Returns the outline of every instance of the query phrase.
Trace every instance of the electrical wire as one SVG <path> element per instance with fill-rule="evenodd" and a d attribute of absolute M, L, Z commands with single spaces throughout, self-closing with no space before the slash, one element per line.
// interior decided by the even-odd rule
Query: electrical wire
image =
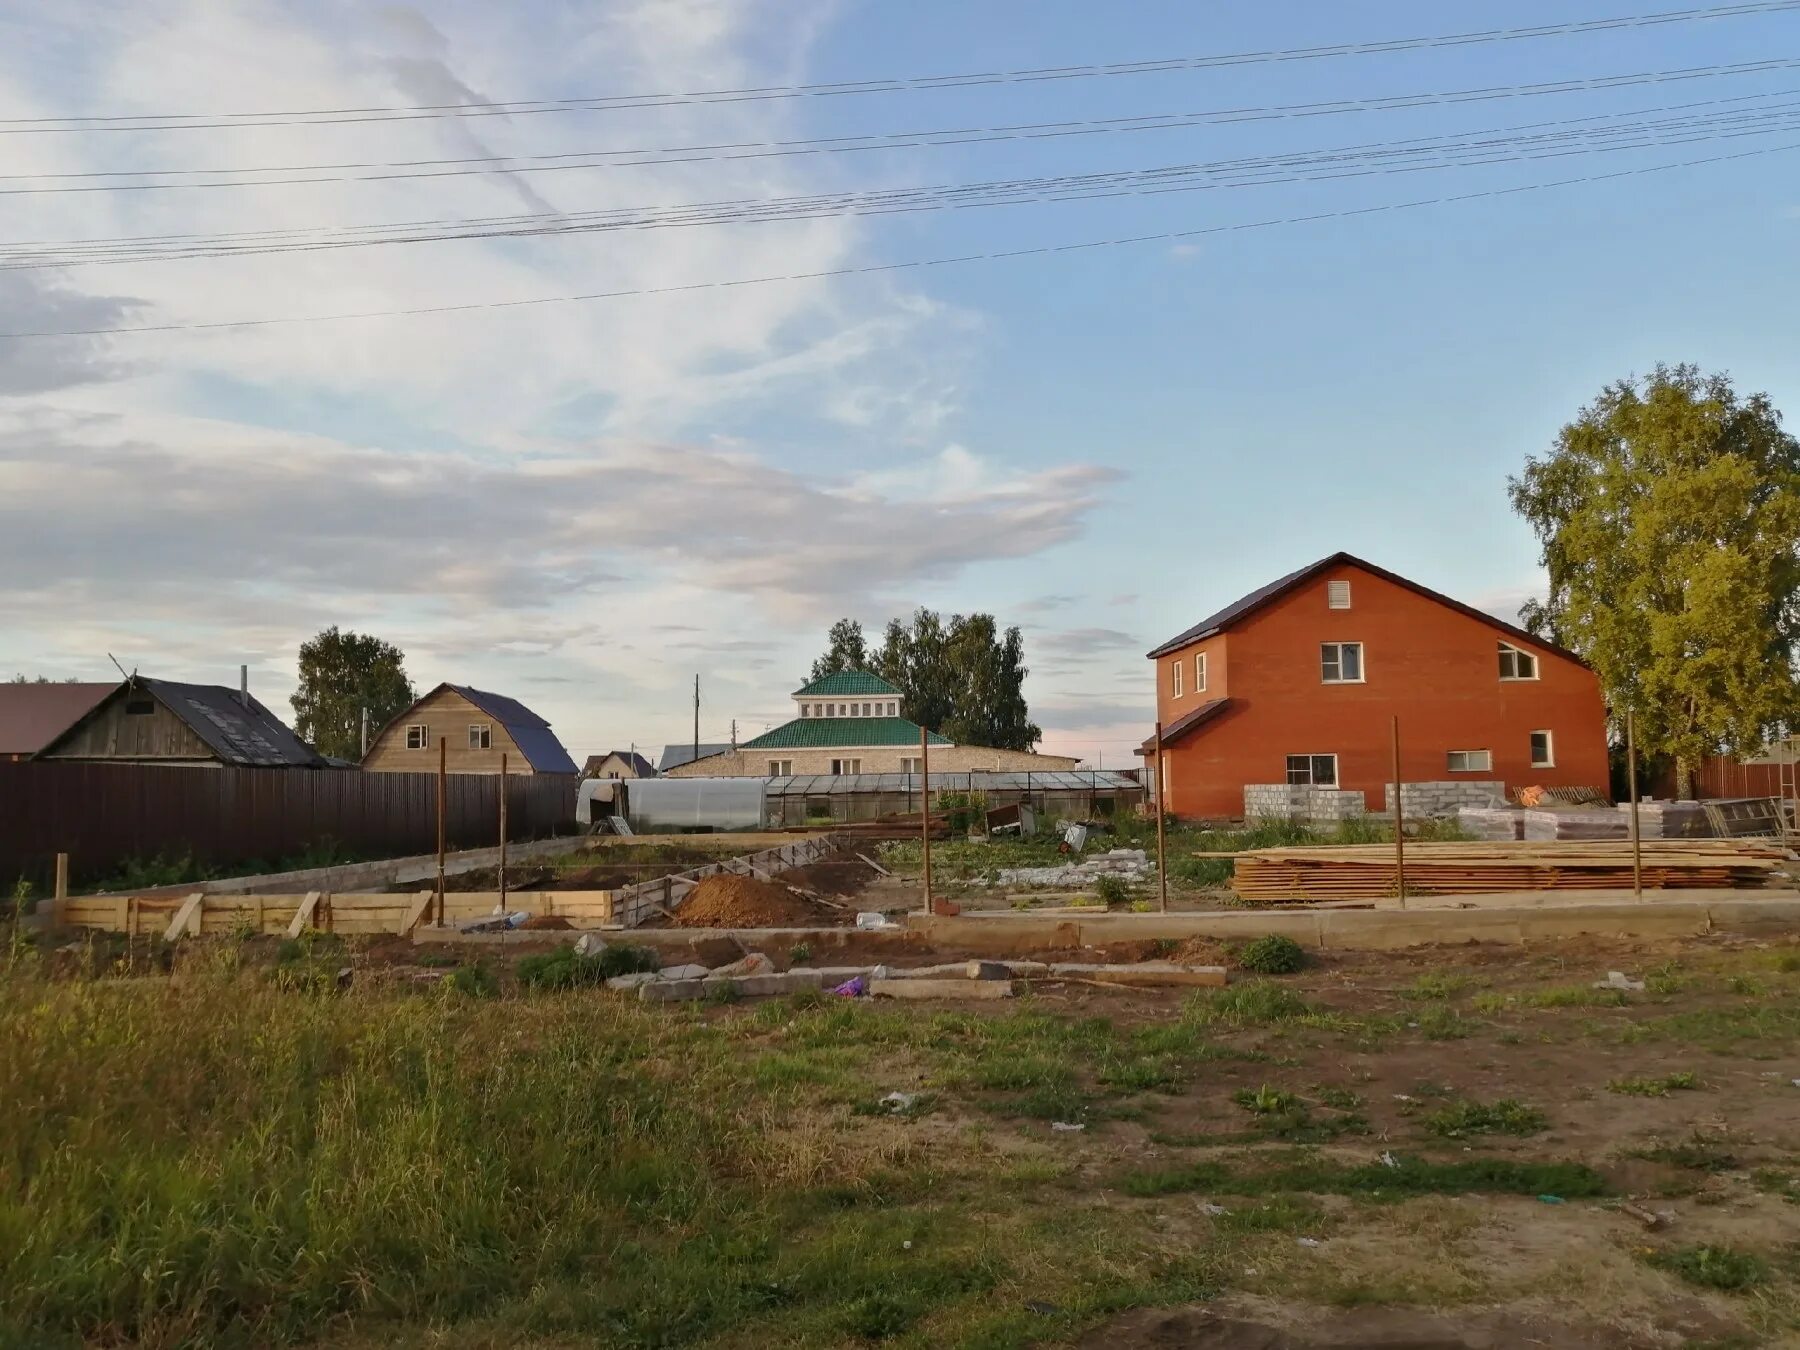
<path fill-rule="evenodd" d="M 554 99 L 494 101 L 476 104 L 416 104 L 221 113 L 146 113 L 0 119 L 0 134 L 106 131 L 159 131 L 525 115 L 825 97 L 874 93 L 914 92 L 1004 84 L 1125 76 L 1280 62 L 1303 61 L 1560 37 L 1700 21 L 1784 13 L 1800 9 L 1800 0 L 1752 0 L 1736 3 L 1551 24 L 1308 47 L 1110 63 L 808 84 L 646 94 L 604 95 Z"/>
<path fill-rule="evenodd" d="M 382 318 L 420 317 L 724 290 L 743 287 L 868 275 L 1158 243 L 1172 243 L 1208 236 L 1366 216 L 1519 195 L 1569 186 L 1592 184 L 1789 152 L 1800 148 L 1799 142 L 1597 174 L 1588 174 L 1511 187 L 1173 231 L 1162 231 L 1103 239 L 798 272 L 576 294 L 311 315 L 285 315 L 246 319 L 191 321 L 54 330 L 0 331 L 0 341 L 240 330 Z"/>
<path fill-rule="evenodd" d="M 1800 88 L 1754 98 L 1790 97 L 1790 102 L 1697 115 L 1649 117 L 1645 113 L 1681 111 L 1684 105 L 1545 123 L 1201 163 L 984 182 L 711 202 L 664 207 L 627 207 L 580 213 L 441 222 L 405 231 L 380 225 L 168 237 L 158 240 L 103 240 L 0 246 L 0 271 L 322 251 L 377 245 L 479 239 L 563 236 L 588 233 L 876 215 L 1223 189 L 1466 167 L 1784 132 L 1800 125 Z"/>

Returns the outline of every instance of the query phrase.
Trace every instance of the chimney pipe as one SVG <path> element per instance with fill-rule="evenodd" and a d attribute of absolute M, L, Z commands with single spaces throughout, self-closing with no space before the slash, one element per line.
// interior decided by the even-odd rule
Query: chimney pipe
<path fill-rule="evenodd" d="M 239 693 L 241 705 L 247 708 L 251 705 L 248 689 L 248 669 L 247 664 L 240 664 L 240 689 Z"/>

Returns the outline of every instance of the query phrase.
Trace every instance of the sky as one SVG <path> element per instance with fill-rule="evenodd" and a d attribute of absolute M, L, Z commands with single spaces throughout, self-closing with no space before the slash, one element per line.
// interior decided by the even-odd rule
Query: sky
<path fill-rule="evenodd" d="M 247 663 L 254 692 L 285 714 L 303 639 L 331 624 L 395 641 L 419 689 L 447 680 L 509 693 L 547 717 L 575 756 L 692 738 L 692 678 L 702 678 L 701 739 L 749 737 L 782 720 L 833 619 L 982 611 L 1023 629 L 1041 749 L 1127 765 L 1153 714 L 1151 646 L 1275 576 L 1342 548 L 1507 617 L 1542 584 L 1535 539 L 1509 508 L 1505 482 L 1607 383 L 1687 360 L 1800 409 L 1800 9 L 1528 38 L 1066 78 L 917 87 L 917 78 L 1271 52 L 1650 14 L 1700 0 L 1405 0 L 1091 4 L 1084 0 L 611 0 L 429 5 L 237 0 L 90 0 L 0 11 L 0 672 L 102 680 L 114 669 L 229 685 Z M 1010 203 L 846 214 L 842 195 L 1046 179 Z M 478 117 L 284 114 L 599 98 L 609 104 Z M 382 226 L 495 220 L 484 237 L 332 248 Z M 1508 97 L 1442 96 L 1748 63 L 1770 68 Z M 143 256 L 199 237 L 231 235 L 235 256 Z M 889 80 L 902 88 L 768 97 L 767 90 Z M 672 220 L 667 208 L 730 202 L 738 220 Z M 1070 176 L 1140 174 L 1072 201 Z M 612 210 L 658 228 L 580 228 Z M 652 293 L 496 308 L 511 302 L 624 291 Z M 762 97 L 635 98 L 752 88 Z"/>

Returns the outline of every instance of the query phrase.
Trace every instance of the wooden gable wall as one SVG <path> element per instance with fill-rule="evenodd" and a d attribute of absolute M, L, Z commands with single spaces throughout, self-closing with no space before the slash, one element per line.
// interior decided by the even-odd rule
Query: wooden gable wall
<path fill-rule="evenodd" d="M 502 724 L 454 690 L 443 689 L 426 696 L 379 734 L 362 763 L 363 770 L 383 772 L 436 772 L 440 737 L 446 741 L 446 766 L 449 773 L 500 773 L 502 753 L 508 755 L 508 773 L 534 772 Z M 407 727 L 419 725 L 426 727 L 426 749 L 408 749 Z M 470 749 L 470 727 L 489 727 L 488 749 Z"/>
<path fill-rule="evenodd" d="M 114 693 L 80 725 L 65 734 L 42 754 L 45 759 L 218 762 L 217 754 L 184 721 L 147 690 Z"/>

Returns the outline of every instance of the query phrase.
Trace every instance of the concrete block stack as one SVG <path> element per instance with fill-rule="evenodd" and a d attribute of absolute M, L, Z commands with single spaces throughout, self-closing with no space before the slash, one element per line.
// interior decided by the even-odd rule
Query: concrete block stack
<path fill-rule="evenodd" d="M 1362 791 L 1305 785 L 1271 784 L 1247 784 L 1244 789 L 1244 814 L 1247 822 L 1286 821 L 1327 824 L 1362 818 L 1366 813 L 1366 801 Z"/>
<path fill-rule="evenodd" d="M 1622 840 L 1629 838 L 1629 824 L 1627 815 L 1605 808 L 1525 808 L 1521 813 L 1524 820 L 1523 838 L 1528 841 L 1581 840 Z"/>
<path fill-rule="evenodd" d="M 1465 805 L 1457 809 L 1457 818 L 1461 831 L 1475 839 L 1486 841 L 1517 841 L 1523 839 L 1524 813 L 1520 809 L 1511 807 L 1485 807 Z"/>
<path fill-rule="evenodd" d="M 1401 806 L 1403 816 L 1408 819 L 1454 818 L 1462 807 L 1497 808 L 1506 806 L 1505 785 L 1498 781 L 1445 780 L 1402 783 Z M 1391 816 L 1394 805 L 1394 784 L 1385 784 L 1384 811 Z"/>

